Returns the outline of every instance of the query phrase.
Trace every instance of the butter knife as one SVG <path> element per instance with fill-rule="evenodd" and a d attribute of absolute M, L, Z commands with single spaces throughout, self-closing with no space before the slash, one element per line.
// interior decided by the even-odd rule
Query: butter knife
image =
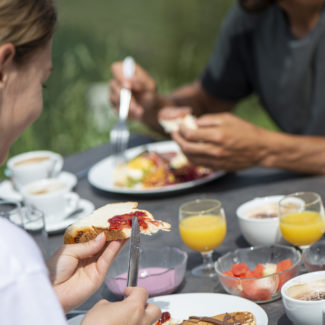
<path fill-rule="evenodd" d="M 137 286 L 138 274 L 139 263 L 140 257 L 140 232 L 138 220 L 136 216 L 132 216 L 132 227 L 131 238 L 129 254 L 128 276 L 127 281 L 127 286 L 131 286 L 132 287 Z"/>

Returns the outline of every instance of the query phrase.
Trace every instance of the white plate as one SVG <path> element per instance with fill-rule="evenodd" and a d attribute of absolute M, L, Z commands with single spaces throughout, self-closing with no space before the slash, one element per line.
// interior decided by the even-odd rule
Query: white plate
<path fill-rule="evenodd" d="M 239 297 L 227 294 L 207 293 L 190 293 L 188 294 L 178 294 L 155 297 L 148 300 L 149 302 L 154 303 L 160 307 L 163 312 L 168 311 L 173 319 L 180 321 L 187 319 L 191 316 L 212 316 L 228 312 L 247 311 L 253 313 L 256 319 L 256 325 L 264 325 L 268 324 L 268 318 L 266 312 L 257 304 L 249 300 Z"/>
<path fill-rule="evenodd" d="M 95 208 L 93 203 L 89 201 L 84 199 L 80 199 L 78 204 L 78 208 L 84 209 L 80 213 L 76 214 L 70 218 L 65 219 L 57 221 L 56 222 L 50 219 L 51 220 L 46 220 L 46 230 L 49 234 L 50 233 L 56 232 L 64 230 L 70 225 L 77 220 L 81 218 L 90 214 L 94 209 Z"/>
<path fill-rule="evenodd" d="M 191 316 L 212 316 L 228 312 L 245 311 L 253 313 L 256 319 L 256 325 L 268 325 L 268 318 L 266 312 L 257 304 L 249 300 L 239 297 L 226 294 L 206 293 L 189 293 L 187 294 L 178 294 L 154 297 L 148 300 L 148 301 L 157 305 L 161 308 L 162 312 L 168 311 L 171 315 L 172 318 L 180 322 L 183 320 L 187 319 Z M 80 325 L 83 315 L 79 315 L 72 318 L 68 321 L 68 325 Z"/>
<path fill-rule="evenodd" d="M 5 180 L 0 183 L 0 199 L 11 201 L 21 201 L 23 200 L 22 196 L 19 192 L 15 190 L 10 180 Z M 58 179 L 59 179 L 68 185 L 69 189 L 71 190 L 76 186 L 77 182 L 77 177 L 73 174 L 69 172 L 63 171 L 58 175 Z"/>
<path fill-rule="evenodd" d="M 194 187 L 206 183 L 222 176 L 226 172 L 222 171 L 215 172 L 206 177 L 195 180 L 173 185 L 170 185 L 158 188 L 143 189 L 121 188 L 113 186 L 114 176 L 116 156 L 111 156 L 104 159 L 95 164 L 90 170 L 88 174 L 88 182 L 95 187 L 101 190 L 117 193 L 128 194 L 154 194 L 178 191 Z M 125 155 L 127 160 L 134 158 L 145 150 L 151 151 L 155 151 L 159 153 L 173 151 L 180 151 L 179 146 L 173 141 L 162 141 L 164 142 L 151 143 L 126 150 Z"/>
<path fill-rule="evenodd" d="M 79 315 L 77 316 L 76 316 L 72 318 L 67 321 L 68 325 L 80 325 L 82 320 L 84 316 L 85 315 Z"/>

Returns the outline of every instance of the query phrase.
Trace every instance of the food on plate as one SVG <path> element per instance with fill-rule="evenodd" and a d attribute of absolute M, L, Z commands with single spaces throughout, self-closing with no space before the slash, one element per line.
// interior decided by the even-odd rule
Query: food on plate
<path fill-rule="evenodd" d="M 233 324 L 240 325 L 255 325 L 256 321 L 255 316 L 249 312 L 244 311 L 242 312 L 237 312 L 225 313 L 214 316 L 208 317 L 189 316 L 189 319 L 179 323 L 175 320 L 171 318 L 169 312 L 162 313 L 161 319 L 156 322 L 155 325 L 191 325 L 195 324 L 202 325 L 211 325 L 209 324 L 218 325 L 229 325 Z"/>
<path fill-rule="evenodd" d="M 209 169 L 204 167 L 192 165 L 182 153 L 178 151 L 175 151 L 160 153 L 153 151 L 150 152 L 146 151 L 125 163 L 118 164 L 114 173 L 114 186 L 119 187 L 146 189 L 147 188 L 156 188 L 191 181 L 208 176 L 213 172 Z"/>
<path fill-rule="evenodd" d="M 275 263 L 257 264 L 255 268 L 251 270 L 246 263 L 237 263 L 233 264 L 231 269 L 222 273 L 230 278 L 224 278 L 223 280 L 228 287 L 242 296 L 249 299 L 263 301 L 269 300 L 275 292 L 281 288 L 283 284 L 291 278 L 291 274 L 283 271 L 291 268 L 293 264 L 290 258 L 287 258 L 276 264 Z M 274 274 L 274 276 L 267 277 Z"/>
<path fill-rule="evenodd" d="M 240 325 L 255 325 L 256 321 L 255 316 L 251 312 L 243 311 L 241 312 L 237 312 L 225 313 L 214 316 L 208 317 L 204 317 L 190 316 L 189 319 L 179 323 L 172 319 L 169 313 L 167 312 L 162 313 L 161 319 L 154 324 L 156 325 L 177 325 L 175 324 L 184 325 L 191 325 L 195 324 L 202 325 L 229 325 L 233 324 Z"/>
<path fill-rule="evenodd" d="M 181 124 L 183 124 L 188 128 L 192 129 L 196 129 L 197 127 L 196 123 L 196 119 L 194 116 L 187 112 L 177 112 L 176 116 L 171 115 L 170 118 L 159 119 L 159 123 L 163 128 L 166 133 L 169 133 L 174 132 L 179 130 Z"/>
<path fill-rule="evenodd" d="M 308 301 L 312 301 L 325 300 L 325 280 L 323 279 L 321 280 L 316 280 L 300 284 L 297 284 L 292 286 L 287 289 L 286 294 L 290 297 L 294 299 Z"/>
<path fill-rule="evenodd" d="M 161 314 L 161 318 L 153 325 L 177 325 L 179 324 L 176 320 L 172 319 L 170 313 L 168 312 L 164 312 Z"/>
<path fill-rule="evenodd" d="M 136 202 L 125 202 L 121 203 L 116 203 L 108 204 L 96 210 L 86 217 L 80 219 L 66 229 L 64 236 L 64 243 L 69 244 L 85 242 L 95 238 L 99 233 L 104 232 L 106 236 L 107 241 L 124 239 L 131 237 L 132 217 L 136 216 L 139 222 L 140 232 L 143 234 L 150 235 L 159 231 L 159 230 L 168 231 L 170 230 L 171 226 L 170 224 L 159 220 L 155 220 L 151 213 L 145 210 L 137 209 L 138 203 Z"/>
<path fill-rule="evenodd" d="M 248 312 L 244 311 L 246 312 L 237 312 L 225 313 L 210 317 L 202 317 L 190 316 L 189 319 L 182 322 L 181 325 L 191 325 L 195 324 L 202 325 L 211 325 L 209 324 L 218 325 L 229 325 L 233 324 L 240 325 L 255 325 L 256 321 L 255 317 L 252 313 Z"/>

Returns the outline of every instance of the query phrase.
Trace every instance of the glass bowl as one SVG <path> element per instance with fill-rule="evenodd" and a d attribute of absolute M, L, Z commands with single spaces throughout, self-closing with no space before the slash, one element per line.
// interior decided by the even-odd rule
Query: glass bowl
<path fill-rule="evenodd" d="M 304 265 L 307 271 L 310 272 L 316 271 L 325 270 L 325 240 L 319 240 L 307 248 L 303 250 L 302 259 Z"/>
<path fill-rule="evenodd" d="M 281 297 L 281 288 L 284 283 L 290 279 L 296 276 L 299 272 L 301 261 L 301 255 L 299 251 L 293 247 L 281 245 L 271 245 L 238 249 L 233 252 L 228 253 L 219 258 L 215 264 L 215 268 L 219 279 L 223 287 L 228 293 L 246 298 L 258 303 L 263 303 L 272 301 Z M 237 270 L 245 265 L 238 263 L 245 263 L 250 271 Z M 233 268 L 237 276 L 231 275 Z M 287 260 L 290 259 L 291 263 Z"/>
<path fill-rule="evenodd" d="M 175 247 L 163 247 L 161 248 L 144 248 L 140 250 L 140 260 L 138 276 L 138 285 L 147 289 L 150 297 L 167 294 L 169 294 L 175 291 L 183 281 L 186 269 L 187 259 L 188 258 L 187 253 Z M 126 286 L 127 275 L 128 267 L 129 251 L 128 249 L 124 249 L 113 262 L 104 281 L 109 290 L 118 297 L 123 297 Z"/>

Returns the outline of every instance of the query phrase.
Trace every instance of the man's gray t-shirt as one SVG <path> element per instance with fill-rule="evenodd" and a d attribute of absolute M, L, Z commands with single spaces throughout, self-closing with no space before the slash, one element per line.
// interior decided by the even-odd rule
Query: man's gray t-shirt
<path fill-rule="evenodd" d="M 325 11 L 323 10 L 319 21 L 314 29 L 302 39 L 295 39 L 291 33 L 285 13 L 275 4 L 259 14 L 247 13 L 235 4 L 223 25 L 222 31 L 214 53 L 201 79 L 204 89 L 217 98 L 228 100 L 239 100 L 254 92 L 258 94 L 265 108 L 276 123 L 283 131 L 294 134 L 325 135 Z"/>

